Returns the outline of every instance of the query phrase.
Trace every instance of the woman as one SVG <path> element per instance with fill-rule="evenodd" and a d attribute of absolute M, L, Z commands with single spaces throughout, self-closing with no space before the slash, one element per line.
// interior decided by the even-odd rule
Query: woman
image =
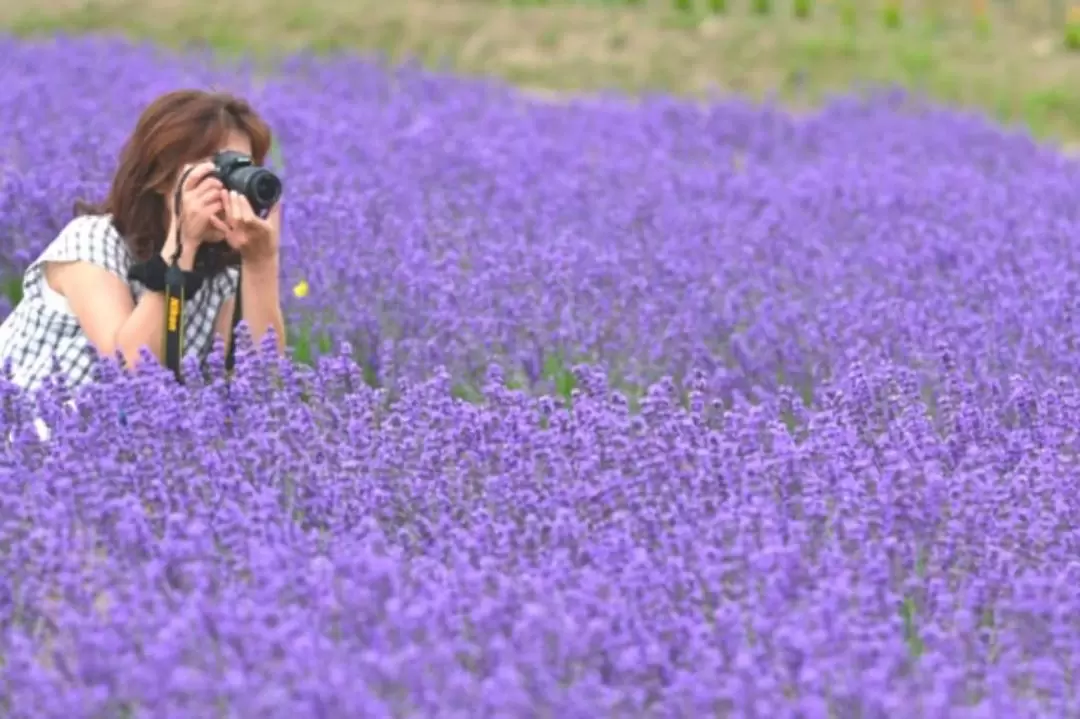
<path fill-rule="evenodd" d="M 0 327 L 0 367 L 10 361 L 15 384 L 32 389 L 54 371 L 54 361 L 72 388 L 92 379 L 94 361 L 99 356 L 122 357 L 128 367 L 136 366 L 144 347 L 162 362 L 165 327 L 165 295 L 129 278 L 130 271 L 158 255 L 170 263 L 176 251 L 174 194 L 183 175 L 179 268 L 194 274 L 196 291 L 186 300 L 184 348 L 204 359 L 212 347 L 215 332 L 228 342 L 240 265 L 243 273 L 241 309 L 256 342 L 272 327 L 283 350 L 284 329 L 279 297 L 280 203 L 263 219 L 256 215 L 245 197 L 229 191 L 212 175 L 211 157 L 219 151 L 232 150 L 249 155 L 262 165 L 271 144 L 271 131 L 246 102 L 225 94 L 178 90 L 160 97 L 145 110 L 123 149 L 109 195 L 100 206 L 76 205 L 76 216 L 24 272 L 23 298 Z"/>

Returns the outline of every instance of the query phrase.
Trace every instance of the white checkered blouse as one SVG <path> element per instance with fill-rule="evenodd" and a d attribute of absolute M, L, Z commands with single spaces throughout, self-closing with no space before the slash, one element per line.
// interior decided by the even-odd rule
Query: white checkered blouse
<path fill-rule="evenodd" d="M 134 261 L 126 244 L 115 228 L 110 215 L 88 215 L 74 218 L 26 270 L 23 281 L 23 297 L 0 327 L 0 368 L 10 359 L 16 385 L 32 390 L 52 373 L 54 359 L 71 388 L 92 380 L 97 354 L 64 297 L 55 292 L 44 279 L 44 263 L 83 261 L 99 266 L 114 274 L 131 287 L 133 299 L 137 302 L 146 290 L 140 283 L 128 281 L 127 273 Z M 213 345 L 215 319 L 224 302 L 236 293 L 238 273 L 234 267 L 204 282 L 199 292 L 187 300 L 185 308 L 185 346 L 188 355 L 194 354 L 204 360 Z"/>

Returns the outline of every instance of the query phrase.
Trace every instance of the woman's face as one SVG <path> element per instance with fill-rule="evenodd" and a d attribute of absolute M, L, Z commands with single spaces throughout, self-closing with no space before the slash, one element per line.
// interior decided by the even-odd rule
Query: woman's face
<path fill-rule="evenodd" d="M 244 132 L 233 130 L 228 134 L 222 147 L 218 148 L 218 151 L 232 151 L 252 155 L 252 148 L 250 139 Z M 204 238 L 205 242 L 219 242 L 224 240 L 224 235 L 218 230 L 210 228 Z M 212 160 L 212 155 L 195 159 L 192 164 L 200 164 Z M 224 208 L 217 213 L 218 218 L 224 220 L 225 216 Z M 172 197 L 170 192 L 168 200 L 170 214 L 173 210 L 172 205 Z"/>

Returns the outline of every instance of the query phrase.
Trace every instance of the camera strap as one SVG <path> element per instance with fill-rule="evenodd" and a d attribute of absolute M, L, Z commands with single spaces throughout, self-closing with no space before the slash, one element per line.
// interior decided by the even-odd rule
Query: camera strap
<path fill-rule="evenodd" d="M 182 251 L 182 191 L 184 183 L 194 167 L 189 167 L 181 176 L 177 184 L 174 196 L 174 208 L 175 248 L 165 273 L 164 291 L 165 303 L 165 327 L 164 354 L 165 366 L 172 371 L 178 382 L 183 383 L 181 364 L 184 353 L 184 337 L 185 325 L 184 314 L 187 297 L 185 272 L 178 266 Z M 236 329 L 242 317 L 240 276 L 238 276 L 230 334 L 226 354 L 226 371 L 231 372 L 235 364 L 235 339 Z"/>
<path fill-rule="evenodd" d="M 176 266 L 170 266 L 166 272 L 165 296 L 166 306 L 165 363 L 174 374 L 179 382 L 183 381 L 180 366 L 183 355 L 184 311 L 185 293 L 183 272 Z M 231 330 L 226 349 L 225 366 L 227 372 L 231 373 L 235 366 L 236 330 L 242 318 L 242 310 L 241 277 L 238 278 L 231 323 Z"/>
<path fill-rule="evenodd" d="M 182 253 L 182 200 L 183 186 L 195 166 L 187 168 L 181 175 L 177 183 L 173 199 L 174 223 L 174 251 L 165 273 L 165 329 L 164 354 L 165 364 L 174 374 L 178 382 L 182 382 L 181 363 L 183 352 L 185 289 L 184 273 L 179 266 L 179 260 Z"/>
<path fill-rule="evenodd" d="M 172 370 L 178 381 L 182 381 L 180 363 L 183 356 L 184 314 L 185 293 L 183 272 L 174 262 L 166 270 L 165 294 L 166 312 L 165 337 L 165 365 Z"/>
<path fill-rule="evenodd" d="M 242 295 L 241 291 L 242 281 L 242 270 L 239 270 L 235 295 L 233 313 L 231 321 L 231 329 L 226 350 L 225 367 L 227 373 L 231 374 L 235 365 L 236 334 L 237 328 L 242 318 Z"/>

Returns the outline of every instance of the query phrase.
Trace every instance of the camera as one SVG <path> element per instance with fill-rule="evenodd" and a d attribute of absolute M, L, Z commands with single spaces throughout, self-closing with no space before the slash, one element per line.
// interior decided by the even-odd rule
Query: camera
<path fill-rule="evenodd" d="M 236 192 L 246 197 L 256 214 L 265 218 L 269 211 L 280 198 L 282 191 L 282 181 L 272 172 L 256 165 L 251 157 L 243 153 L 232 151 L 224 151 L 216 154 L 212 160 L 215 167 L 214 175 L 228 190 Z"/>

